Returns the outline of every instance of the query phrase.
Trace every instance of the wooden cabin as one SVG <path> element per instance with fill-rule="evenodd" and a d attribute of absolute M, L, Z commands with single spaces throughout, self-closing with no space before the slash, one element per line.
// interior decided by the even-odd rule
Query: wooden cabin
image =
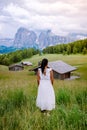
<path fill-rule="evenodd" d="M 15 65 L 10 65 L 9 68 L 10 71 L 20 71 L 24 69 L 23 65 L 19 64 L 13 64 Z"/>
<path fill-rule="evenodd" d="M 24 61 L 20 63 L 24 66 L 32 66 L 32 63 L 28 61 Z"/>
<path fill-rule="evenodd" d="M 48 63 L 48 67 L 51 67 L 53 71 L 54 75 L 55 80 L 56 79 L 60 79 L 63 80 L 67 78 L 70 78 L 71 74 L 71 72 L 76 70 L 76 68 L 64 62 L 59 60 L 60 61 L 56 61 L 50 62 Z M 36 74 L 38 70 L 38 69 L 40 66 L 37 67 L 32 69 L 32 71 L 36 72 L 34 73 Z"/>
<path fill-rule="evenodd" d="M 71 74 L 71 72 L 76 70 L 76 68 L 60 60 L 58 61 L 49 62 L 48 65 L 50 67 L 53 69 L 54 77 L 55 78 L 63 80 L 63 79 L 70 78 Z"/>

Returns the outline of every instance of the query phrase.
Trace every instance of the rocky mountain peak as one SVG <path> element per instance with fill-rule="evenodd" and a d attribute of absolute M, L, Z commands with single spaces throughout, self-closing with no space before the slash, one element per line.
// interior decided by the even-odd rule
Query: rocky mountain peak
<path fill-rule="evenodd" d="M 36 34 L 34 31 L 31 31 L 25 28 L 21 28 L 23 27 L 19 28 L 16 34 L 15 33 L 14 46 L 18 48 L 24 47 L 26 48 L 30 47 L 34 47 L 33 46 L 36 42 L 37 35 Z"/>

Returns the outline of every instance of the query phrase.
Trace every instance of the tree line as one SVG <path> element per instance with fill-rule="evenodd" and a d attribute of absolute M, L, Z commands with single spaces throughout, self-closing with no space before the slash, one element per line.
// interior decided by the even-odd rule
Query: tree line
<path fill-rule="evenodd" d="M 18 50 L 17 51 L 6 54 L 4 54 L 0 55 L 0 64 L 4 65 L 8 65 L 19 62 L 24 59 L 27 58 L 33 57 L 32 56 L 37 54 L 38 52 L 39 54 L 39 50 L 37 50 L 32 48 L 28 48 L 30 49 Z"/>
<path fill-rule="evenodd" d="M 54 46 L 50 46 L 44 49 L 43 48 L 43 53 L 49 53 L 54 54 L 55 53 L 60 54 L 64 54 L 62 55 L 69 54 L 67 55 L 72 54 L 80 53 L 87 54 L 87 39 L 83 39 L 85 40 L 79 40 L 71 43 L 65 44 L 59 44 Z"/>
<path fill-rule="evenodd" d="M 78 53 L 87 54 L 87 39 L 83 39 L 85 40 L 81 40 L 66 44 L 60 44 L 53 46 L 46 47 L 42 52 L 44 53 L 51 54 L 56 54 L 54 53 L 60 54 L 64 54 L 62 55 L 69 54 L 67 55 L 72 54 L 76 54 Z M 27 58 L 33 57 L 32 56 L 37 54 L 41 55 L 41 51 L 39 50 L 37 50 L 33 48 L 29 48 L 27 49 L 21 50 L 17 50 L 17 51 L 5 54 L 1 54 L 0 57 L 0 64 L 4 65 L 8 65 L 19 62 L 24 59 Z"/>

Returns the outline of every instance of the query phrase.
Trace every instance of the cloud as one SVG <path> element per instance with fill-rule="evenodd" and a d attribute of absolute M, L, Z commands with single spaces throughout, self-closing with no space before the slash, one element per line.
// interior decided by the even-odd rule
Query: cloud
<path fill-rule="evenodd" d="M 32 10 L 30 11 L 38 14 L 41 15 L 53 15 L 53 16 L 57 15 L 61 15 L 62 12 L 64 15 L 64 11 L 65 13 L 68 12 L 70 10 L 75 10 L 75 8 L 74 7 L 69 5 L 69 4 L 66 3 L 62 4 L 62 2 L 58 2 L 54 3 L 56 2 L 52 3 L 48 4 L 50 3 L 44 3 L 36 2 L 38 1 L 32 2 L 32 1 L 28 3 L 28 2 L 29 1 L 25 0 L 26 1 L 24 5 L 28 10 Z"/>
<path fill-rule="evenodd" d="M 3 8 L 3 11 L 7 12 L 7 13 L 13 17 L 19 17 L 24 16 L 28 16 L 28 14 L 29 14 L 27 10 L 22 8 L 15 4 L 15 5 L 12 3 Z"/>
<path fill-rule="evenodd" d="M 1 8 L 0 15 L 0 29 L 3 35 L 7 35 L 11 36 L 15 35 L 15 34 L 17 30 L 20 26 L 23 26 L 27 28 L 32 30 L 37 29 L 51 29 L 54 33 L 61 34 L 66 34 L 70 32 L 80 32 L 87 33 L 87 17 L 86 19 L 87 13 L 87 0 L 74 0 L 76 1 L 70 0 L 33 0 L 14 0 L 4 0 L 0 2 L 0 10 Z M 9 32 L 10 29 L 13 32 Z"/>

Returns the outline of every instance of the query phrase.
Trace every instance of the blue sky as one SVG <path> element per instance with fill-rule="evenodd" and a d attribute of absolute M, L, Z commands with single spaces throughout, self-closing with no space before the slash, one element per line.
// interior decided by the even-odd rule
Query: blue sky
<path fill-rule="evenodd" d="M 14 38 L 14 36 L 16 32 L 19 27 L 24 27 L 30 30 L 35 30 L 51 29 L 53 33 L 60 35 L 66 35 L 69 33 L 75 32 L 80 33 L 87 33 L 87 0 L 48 0 L 0 0 L 0 38 L 5 37 Z"/>

